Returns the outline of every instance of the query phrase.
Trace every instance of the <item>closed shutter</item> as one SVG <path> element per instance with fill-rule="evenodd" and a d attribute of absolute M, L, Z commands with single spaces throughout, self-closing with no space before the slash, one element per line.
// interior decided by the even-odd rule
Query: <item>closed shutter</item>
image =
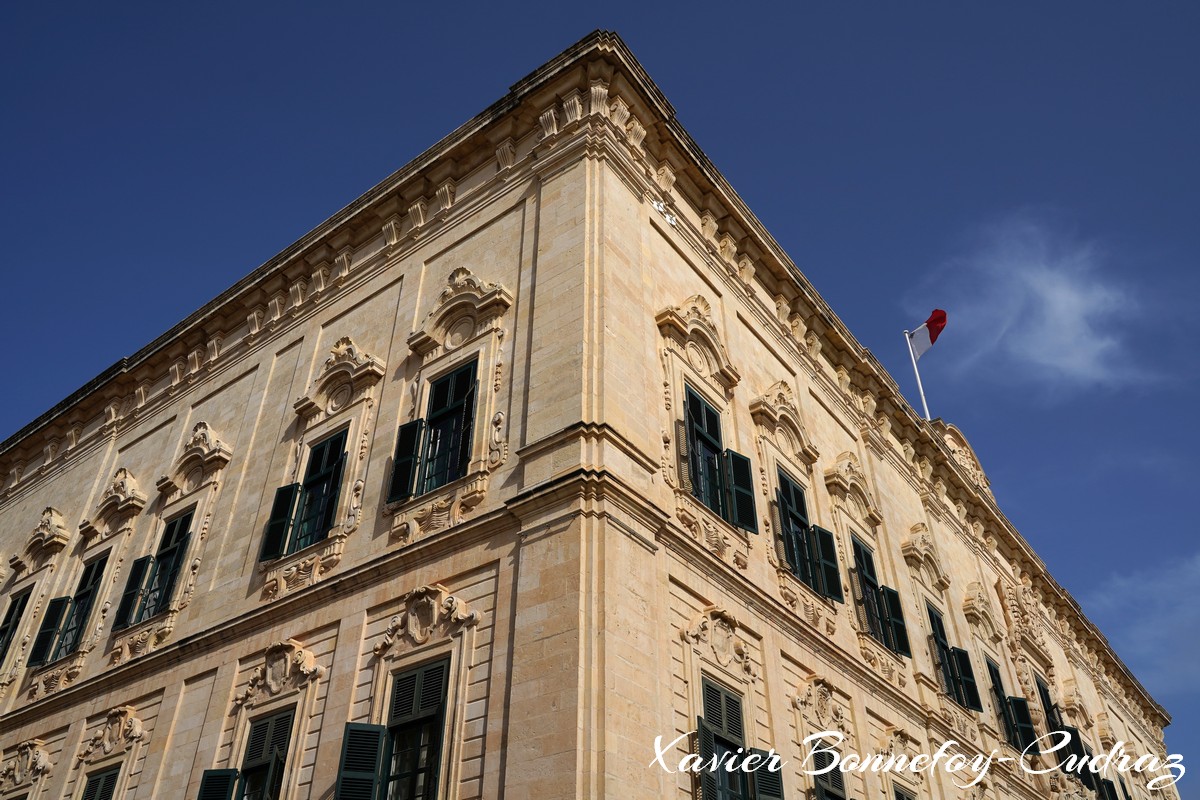
<path fill-rule="evenodd" d="M 391 478 L 387 499 L 389 503 L 402 501 L 412 497 L 414 490 L 414 485 L 420 460 L 420 451 L 424 436 L 424 419 L 418 419 L 400 426 L 398 431 Z"/>
<path fill-rule="evenodd" d="M 476 366 L 472 365 L 470 369 L 471 379 L 470 387 L 462 403 L 462 423 L 459 433 L 458 450 L 452 470 L 451 481 L 466 475 L 469 467 L 472 449 L 474 431 L 475 403 L 478 382 L 474 377 Z"/>
<path fill-rule="evenodd" d="M 753 486 L 753 472 L 750 460 L 743 455 L 727 449 L 724 454 L 726 473 L 726 485 L 728 489 L 728 500 L 726 507 L 729 522 L 740 528 L 754 533 L 758 532 Z"/>
<path fill-rule="evenodd" d="M 840 577 L 840 570 L 837 558 L 834 535 L 830 531 L 815 525 L 810 528 L 810 544 L 815 557 L 814 573 L 820 576 L 820 590 L 822 594 L 838 602 L 845 602 Z"/>
<path fill-rule="evenodd" d="M 381 761 L 388 731 L 384 726 L 353 723 L 348 723 L 344 730 L 343 746 L 334 800 L 375 800 L 381 781 Z"/>
<path fill-rule="evenodd" d="M 902 603 L 898 592 L 890 587 L 882 586 L 880 590 L 880 608 L 884 618 L 883 623 L 888 645 L 893 651 L 902 656 L 911 657 L 911 649 L 906 624 L 904 619 Z"/>
<path fill-rule="evenodd" d="M 422 717 L 439 714 L 446 694 L 446 683 L 448 675 L 448 662 L 444 660 L 406 671 L 397 676 L 394 691 L 389 723 L 393 725 Z"/>
<path fill-rule="evenodd" d="M 154 560 L 153 556 L 145 556 L 135 560 L 131 565 L 128 579 L 114 618 L 113 631 L 127 627 L 133 622 L 145 590 L 146 579 L 150 568 Z"/>
<path fill-rule="evenodd" d="M 294 483 L 278 488 L 275 494 L 270 517 L 267 524 L 259 561 L 279 558 L 284 552 L 292 525 L 294 515 L 301 492 L 301 484 Z"/>
<path fill-rule="evenodd" d="M 170 605 L 181 568 L 187 554 L 187 550 L 190 540 L 190 532 L 184 534 L 178 539 L 178 543 L 168 559 L 159 568 L 166 568 L 166 575 L 159 585 L 160 592 L 155 613 L 159 613 L 167 609 Z"/>
<path fill-rule="evenodd" d="M 347 459 L 347 452 L 342 452 L 337 458 L 330 471 L 327 487 L 323 495 L 318 527 L 315 541 L 324 539 L 335 523 L 338 502 L 340 495 L 341 481 Z"/>
<path fill-rule="evenodd" d="M 53 650 L 59 631 L 64 619 L 68 616 L 70 606 L 72 601 L 70 597 L 58 597 L 49 601 L 44 619 L 31 647 L 27 665 L 34 666 L 45 663 Z"/>
<path fill-rule="evenodd" d="M 709 726 L 713 728 L 718 735 L 736 745 L 743 743 L 744 729 L 741 699 L 740 697 L 705 679 L 702 684 L 704 718 Z"/>
<path fill-rule="evenodd" d="M 718 785 L 715 772 L 705 766 L 714 764 L 715 756 L 715 732 L 710 724 L 706 721 L 706 717 L 697 717 L 697 754 L 700 760 L 699 784 L 701 789 L 700 800 L 713 800 L 718 797 Z"/>
<path fill-rule="evenodd" d="M 840 770 L 834 765 L 834 756 L 827 752 L 818 752 L 813 755 L 814 765 L 814 771 L 821 774 L 814 775 L 817 800 L 846 800 L 844 777 Z M 828 767 L 828 771 L 820 772 Z"/>
<path fill-rule="evenodd" d="M 750 754 L 759 756 L 761 760 L 757 763 L 756 768 L 750 775 L 753 786 L 752 796 L 757 800 L 783 800 L 784 794 L 782 775 L 782 760 L 779 759 L 780 767 L 779 771 L 772 771 L 768 767 L 771 763 L 768 753 L 759 749 L 750 748 Z"/>
<path fill-rule="evenodd" d="M 232 800 L 239 775 L 238 770 L 231 769 L 204 770 L 196 800 Z"/>
<path fill-rule="evenodd" d="M 15 636 L 32 590 L 28 589 L 22 593 L 12 597 L 9 602 L 3 621 L 0 625 L 0 666 L 1 668 L 9 647 Z"/>
<path fill-rule="evenodd" d="M 694 493 L 693 474 L 691 460 L 691 450 L 689 442 L 688 424 L 683 420 L 675 420 L 675 434 L 674 439 L 680 489 L 689 493 Z"/>
<path fill-rule="evenodd" d="M 1120 783 L 1123 797 L 1123 800 L 1132 800 L 1125 783 L 1123 777 L 1119 776 L 1118 779 Z"/>
<path fill-rule="evenodd" d="M 1019 746 L 1024 750 L 1034 744 L 1038 737 L 1031 716 L 1027 700 L 1019 697 L 1008 697 L 1007 706 L 1011 713 Z M 1035 745 L 1029 752 L 1034 753 L 1040 752 Z"/>
<path fill-rule="evenodd" d="M 1098 793 L 1101 800 L 1119 800 L 1114 783 L 1110 780 L 1101 778 Z"/>
<path fill-rule="evenodd" d="M 121 768 L 117 767 L 104 772 L 91 775 L 87 778 L 81 800 L 113 800 L 117 780 Z"/>
<path fill-rule="evenodd" d="M 960 648 L 952 648 L 951 651 L 955 664 L 959 687 L 959 693 L 962 705 L 976 711 L 982 712 L 982 703 L 968 652 Z"/>

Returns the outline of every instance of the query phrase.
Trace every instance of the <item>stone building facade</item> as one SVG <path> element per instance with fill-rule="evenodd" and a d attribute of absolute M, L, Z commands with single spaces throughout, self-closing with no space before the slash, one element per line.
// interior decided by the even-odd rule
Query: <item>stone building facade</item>
<path fill-rule="evenodd" d="M 1123 741 L 1133 753 L 1162 753 L 1165 715 L 997 507 L 980 464 L 955 426 L 919 419 L 875 359 L 859 345 L 676 121 L 670 105 L 616 35 L 596 32 L 515 85 L 505 97 L 149 346 L 111 369 L 0 445 L 0 798 L 480 798 L 713 797 L 982 798 L 1177 797 L 1172 788 L 1152 795 L 1136 774 L 1110 784 L 995 765 L 981 785 L 959 791 L 949 774 L 809 776 L 801 759 L 806 736 L 833 730 L 845 752 L 929 753 L 949 739 L 961 753 L 1017 752 L 1009 742 L 1069 727 L 1097 754 Z M 692 749 L 773 748 L 789 761 L 778 776 L 700 778 L 650 765 L 659 734 L 674 765 Z"/>

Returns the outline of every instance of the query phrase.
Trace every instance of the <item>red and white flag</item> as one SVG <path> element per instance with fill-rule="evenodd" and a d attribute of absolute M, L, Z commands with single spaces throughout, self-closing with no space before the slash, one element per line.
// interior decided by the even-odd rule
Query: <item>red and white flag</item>
<path fill-rule="evenodd" d="M 946 311 L 939 309 L 935 309 L 923 325 L 908 334 L 909 342 L 914 358 L 918 359 L 931 348 L 946 325 L 947 319 Z"/>

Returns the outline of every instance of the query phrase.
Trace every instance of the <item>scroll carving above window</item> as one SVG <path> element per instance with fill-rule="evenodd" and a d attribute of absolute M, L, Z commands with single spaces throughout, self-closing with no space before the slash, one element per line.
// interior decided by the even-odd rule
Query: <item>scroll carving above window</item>
<path fill-rule="evenodd" d="M 206 422 L 201 421 L 194 426 L 192 433 L 168 475 L 160 477 L 156 483 L 157 490 L 169 498 L 177 493 L 188 494 L 216 476 L 231 460 L 231 452 L 227 446 L 217 438 L 216 434 Z"/>
<path fill-rule="evenodd" d="M 324 417 L 339 412 L 356 403 L 371 399 L 371 389 L 384 377 L 384 365 L 375 357 L 360 350 L 349 337 L 342 337 L 336 341 L 321 371 L 306 394 L 294 403 L 295 412 L 310 425 Z"/>
<path fill-rule="evenodd" d="M 255 668 L 245 689 L 234 696 L 235 713 L 238 709 L 253 707 L 277 696 L 304 688 L 324 677 L 327 668 L 317 663 L 315 655 L 307 650 L 296 640 L 287 639 L 271 644 L 265 651 L 262 664 Z"/>
<path fill-rule="evenodd" d="M 914 577 L 930 589 L 939 594 L 945 591 L 951 584 L 951 579 L 944 568 L 932 536 L 924 523 L 916 523 L 910 530 L 910 534 L 901 543 L 901 552 Z"/>
<path fill-rule="evenodd" d="M 810 467 L 816 462 L 819 452 L 812 444 L 805 430 L 792 389 L 786 381 L 779 381 L 768 388 L 764 394 L 751 401 L 749 409 L 762 435 L 772 441 L 784 454 L 798 463 Z"/>
<path fill-rule="evenodd" d="M 740 380 L 740 375 L 731 363 L 716 326 L 712 318 L 712 309 L 708 301 L 699 295 L 693 295 L 680 306 L 665 308 L 656 315 L 656 323 L 665 341 L 668 352 L 679 356 L 698 375 L 723 393 L 727 399 L 732 399 L 732 390 Z"/>
<path fill-rule="evenodd" d="M 16 573 L 28 572 L 36 572 L 49 563 L 53 556 L 62 551 L 69 542 L 69 533 L 64 523 L 61 513 L 52 506 L 43 510 L 41 520 L 30 535 L 23 552 L 10 557 L 9 564 Z"/>
<path fill-rule="evenodd" d="M 149 735 L 145 730 L 142 720 L 136 716 L 138 710 L 134 707 L 126 705 L 113 708 L 108 711 L 102 725 L 85 741 L 76 756 L 75 767 L 97 762 L 111 755 L 127 753 L 136 745 L 144 743 L 149 740 Z"/>
<path fill-rule="evenodd" d="M 986 588 L 980 582 L 976 581 L 970 583 L 967 587 L 963 602 L 964 615 L 970 624 L 979 634 L 984 639 L 994 644 L 1000 642 L 1004 636 L 1001 624 L 999 624 Z M 950 578 L 946 578 L 947 586 Z"/>
<path fill-rule="evenodd" d="M 835 465 L 824 472 L 825 482 L 837 506 L 854 520 L 876 528 L 884 520 L 868 490 L 867 479 L 860 465 L 858 457 L 852 452 L 844 452 L 837 457 Z"/>
<path fill-rule="evenodd" d="M 420 587 L 405 594 L 401 599 L 404 608 L 391 619 L 383 636 L 372 648 L 377 658 L 390 657 L 396 654 L 394 647 L 400 640 L 406 640 L 412 645 L 417 646 L 427 644 L 435 634 L 443 636 L 455 636 L 465 628 L 477 625 L 481 619 L 480 613 L 471 609 L 465 601 L 454 595 L 444 586 L 437 584 Z"/>
<path fill-rule="evenodd" d="M 46 742 L 40 739 L 29 739 L 16 745 L 14 754 L 6 759 L 0 767 L 0 793 L 6 794 L 22 787 L 40 784 L 51 771 L 50 755 L 46 749 Z"/>
<path fill-rule="evenodd" d="M 132 521 L 146 505 L 146 496 L 141 492 L 137 481 L 132 473 L 122 467 L 115 472 L 112 482 L 103 494 L 99 503 L 91 518 L 80 523 L 80 533 L 89 545 L 130 529 Z"/>
<path fill-rule="evenodd" d="M 483 282 L 465 267 L 458 267 L 449 274 L 447 287 L 442 290 L 436 303 L 421 325 L 408 339 L 409 349 L 421 356 L 423 363 L 432 360 L 442 353 L 463 346 L 482 334 L 500 329 L 500 319 L 513 303 L 512 294 L 500 284 Z"/>
<path fill-rule="evenodd" d="M 710 606 L 694 617 L 688 627 L 680 632 L 681 639 L 698 650 L 703 650 L 705 656 L 712 659 L 722 667 L 738 666 L 743 675 L 751 679 L 757 678 L 758 672 L 746 641 L 738 635 L 739 624 L 736 618 L 723 607 Z"/>

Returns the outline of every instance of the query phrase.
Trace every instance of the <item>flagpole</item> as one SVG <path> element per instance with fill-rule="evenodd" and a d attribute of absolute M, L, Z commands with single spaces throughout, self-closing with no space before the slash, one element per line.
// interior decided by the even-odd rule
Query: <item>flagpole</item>
<path fill-rule="evenodd" d="M 912 349 L 910 334 L 909 330 L 905 330 L 904 334 L 909 351 L 924 411 L 926 420 L 930 422 L 930 415 L 917 364 L 917 360 Z"/>

